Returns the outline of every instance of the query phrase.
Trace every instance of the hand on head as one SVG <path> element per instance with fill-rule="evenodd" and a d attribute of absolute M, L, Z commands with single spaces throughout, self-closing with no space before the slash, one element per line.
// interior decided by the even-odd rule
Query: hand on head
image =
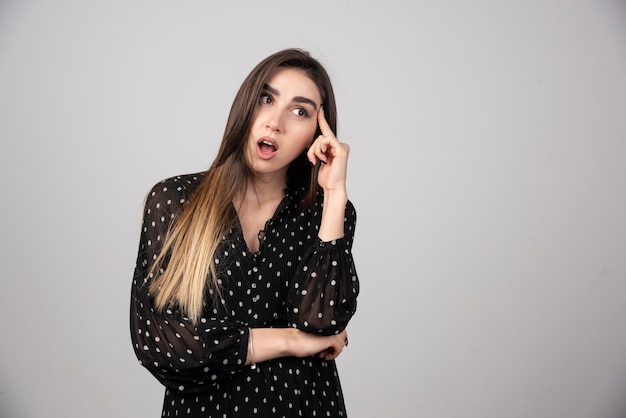
<path fill-rule="evenodd" d="M 317 115 L 318 122 L 321 133 L 313 142 L 307 153 L 307 157 L 312 164 L 317 164 L 318 160 L 322 163 L 319 171 L 318 180 L 319 184 L 325 191 L 334 190 L 341 190 L 345 191 L 345 184 L 347 169 L 347 164 L 350 148 L 348 144 L 340 142 L 336 137 L 325 118 L 323 107 L 319 108 Z"/>

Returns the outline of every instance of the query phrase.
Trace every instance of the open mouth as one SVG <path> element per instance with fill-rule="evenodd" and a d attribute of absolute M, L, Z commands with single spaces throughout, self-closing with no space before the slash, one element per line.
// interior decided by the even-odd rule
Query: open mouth
<path fill-rule="evenodd" d="M 271 141 L 267 140 L 261 140 L 258 144 L 259 147 L 263 153 L 271 153 L 276 151 L 277 149 L 276 145 Z"/>
<path fill-rule="evenodd" d="M 272 138 L 268 137 L 264 137 L 257 141 L 257 153 L 261 158 L 266 159 L 270 158 L 277 152 L 278 148 L 276 141 Z"/>

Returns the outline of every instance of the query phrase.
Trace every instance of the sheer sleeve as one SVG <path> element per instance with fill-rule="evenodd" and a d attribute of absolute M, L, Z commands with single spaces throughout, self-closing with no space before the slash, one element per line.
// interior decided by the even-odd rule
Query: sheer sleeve
<path fill-rule="evenodd" d="M 288 297 L 288 313 L 290 325 L 307 332 L 325 335 L 339 334 L 347 325 L 356 310 L 359 287 L 359 283 L 351 251 L 356 221 L 356 212 L 352 204 L 348 202 L 345 213 L 344 226 L 345 236 L 339 239 L 326 242 L 316 237 L 313 245 L 306 252 L 294 276 Z"/>
<path fill-rule="evenodd" d="M 246 359 L 249 330 L 245 324 L 227 321 L 216 317 L 202 317 L 196 325 L 178 311 L 173 309 L 160 313 L 153 306 L 153 302 L 148 290 L 148 283 L 153 277 L 148 273 L 161 248 L 167 229 L 177 210 L 188 197 L 189 192 L 185 185 L 185 181 L 179 177 L 160 183 L 153 188 L 146 201 L 137 262 L 134 274 L 131 295 L 130 318 L 131 337 L 135 353 L 140 363 L 150 371 L 162 384 L 182 392 L 196 392 L 243 369 Z"/>

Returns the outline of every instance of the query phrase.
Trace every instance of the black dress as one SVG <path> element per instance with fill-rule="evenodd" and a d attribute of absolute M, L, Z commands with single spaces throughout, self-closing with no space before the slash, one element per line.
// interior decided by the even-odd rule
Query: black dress
<path fill-rule="evenodd" d="M 209 301 L 197 326 L 174 309 L 159 313 L 155 311 L 145 283 L 152 279 L 146 275 L 161 248 L 169 224 L 202 179 L 203 173 L 170 178 L 156 185 L 147 197 L 136 268 L 132 287 L 130 321 L 132 342 L 139 361 L 166 387 L 162 416 L 195 417 L 337 417 L 347 416 L 335 363 L 312 356 L 306 358 L 284 357 L 256 364 L 256 368 L 245 365 L 250 327 L 296 327 L 304 331 L 324 335 L 342 332 L 355 311 L 359 285 L 351 253 L 356 217 L 354 207 L 348 202 L 345 214 L 345 237 L 324 243 L 317 236 L 321 218 L 323 196 L 319 195 L 316 206 L 307 209 L 300 202 L 305 189 L 291 187 L 274 214 L 259 234 L 260 250 L 255 255 L 249 252 L 238 222 L 223 238 L 215 260 L 224 295 L 218 310 Z"/>

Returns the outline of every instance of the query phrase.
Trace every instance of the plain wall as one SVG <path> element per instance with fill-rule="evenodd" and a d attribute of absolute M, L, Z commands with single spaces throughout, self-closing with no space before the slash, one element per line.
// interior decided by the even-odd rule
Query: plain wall
<path fill-rule="evenodd" d="M 339 138 L 352 144 L 348 190 L 359 214 L 354 252 L 362 287 L 359 309 L 349 328 L 351 344 L 338 361 L 350 417 L 613 418 L 626 416 L 626 11 L 625 2 L 602 0 L 505 1 L 333 1 L 299 2 L 4 0 L 0 2 L 0 174 L 1 181 L 0 414 L 4 418 L 59 417 L 159 417 L 164 388 L 137 363 L 131 347 L 128 325 L 129 296 L 145 193 L 161 178 L 206 169 L 217 149 L 232 99 L 244 77 L 260 59 L 286 46 L 306 48 L 326 65 L 334 82 L 339 108 Z"/>

